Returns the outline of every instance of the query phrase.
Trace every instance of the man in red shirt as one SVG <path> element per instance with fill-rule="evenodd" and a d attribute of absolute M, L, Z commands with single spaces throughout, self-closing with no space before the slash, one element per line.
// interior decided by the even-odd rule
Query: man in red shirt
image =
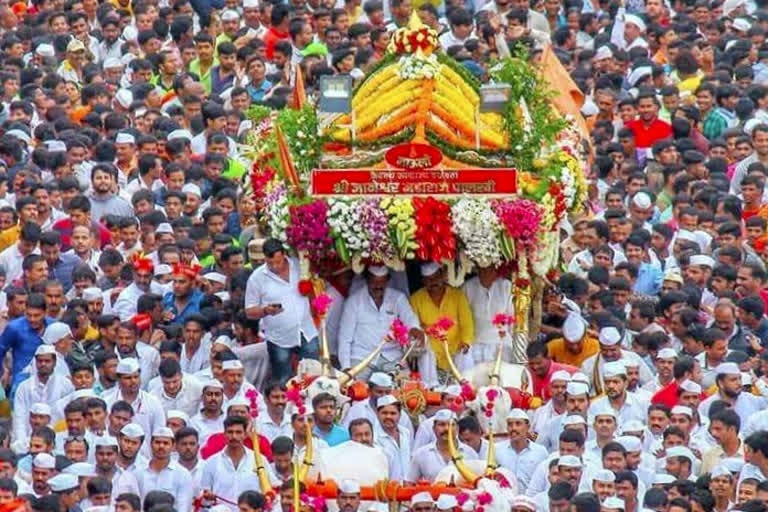
<path fill-rule="evenodd" d="M 267 59 L 271 61 L 273 58 L 275 45 L 278 41 L 285 40 L 290 40 L 289 28 L 290 22 L 290 14 L 287 6 L 282 4 L 277 4 L 272 9 L 269 28 L 262 38 L 265 45 L 265 54 Z"/>
<path fill-rule="evenodd" d="M 238 397 L 232 400 L 227 409 L 227 416 L 240 416 L 245 418 L 249 421 L 247 435 L 244 441 L 244 445 L 249 449 L 253 449 L 252 437 L 254 426 L 254 422 L 251 417 L 250 412 L 250 405 L 246 399 Z M 200 450 L 201 457 L 206 460 L 225 448 L 227 444 L 227 440 L 224 431 L 210 435 L 205 445 Z M 266 437 L 259 435 L 259 447 L 262 454 L 267 461 L 272 462 L 272 454 L 270 442 Z"/>
<path fill-rule="evenodd" d="M 536 342 L 529 345 L 526 350 L 528 361 L 528 367 L 532 380 L 533 396 L 539 397 L 545 402 L 551 398 L 550 389 L 550 383 L 556 371 L 564 371 L 571 375 L 579 370 L 574 366 L 555 362 L 549 357 L 546 345 L 541 342 Z"/>
<path fill-rule="evenodd" d="M 625 127 L 634 133 L 635 137 L 635 144 L 638 149 L 646 149 L 651 147 L 655 142 L 672 136 L 672 130 L 669 124 L 659 119 L 658 116 L 660 105 L 653 91 L 648 89 L 643 89 L 639 94 L 637 100 L 637 107 L 639 119 L 629 121 L 625 123 Z"/>

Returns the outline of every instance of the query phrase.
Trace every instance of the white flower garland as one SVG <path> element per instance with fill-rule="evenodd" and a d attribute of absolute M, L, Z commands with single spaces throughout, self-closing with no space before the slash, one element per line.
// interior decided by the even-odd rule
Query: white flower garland
<path fill-rule="evenodd" d="M 431 54 L 429 57 L 419 54 L 405 56 L 400 58 L 397 73 L 399 77 L 405 80 L 410 79 L 416 80 L 425 79 L 432 79 L 439 75 L 440 71 L 440 65 L 435 54 Z"/>
<path fill-rule="evenodd" d="M 452 215 L 456 234 L 463 243 L 466 256 L 473 262 L 481 267 L 493 266 L 502 262 L 502 256 L 498 236 L 501 228 L 498 218 L 486 199 L 462 198 L 452 206 Z"/>
<path fill-rule="evenodd" d="M 349 253 L 360 253 L 364 257 L 369 257 L 367 250 L 369 246 L 369 240 L 367 235 L 363 228 L 361 220 L 356 203 L 348 201 L 336 199 L 330 199 L 329 203 L 328 222 L 335 235 L 341 238 L 344 242 Z"/>

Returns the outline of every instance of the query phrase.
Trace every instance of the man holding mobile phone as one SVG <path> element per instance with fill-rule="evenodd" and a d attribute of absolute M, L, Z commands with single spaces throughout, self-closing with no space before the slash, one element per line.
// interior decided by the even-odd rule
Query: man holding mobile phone
<path fill-rule="evenodd" d="M 247 283 L 245 297 L 245 307 L 248 318 L 260 320 L 267 344 L 273 377 L 284 384 L 292 374 L 291 361 L 293 355 L 297 354 L 300 359 L 318 359 L 319 353 L 318 334 L 312 319 L 309 300 L 299 292 L 298 285 L 300 278 L 299 264 L 297 260 L 288 257 L 282 243 L 276 239 L 268 239 L 264 244 L 265 264 L 253 271 Z"/>

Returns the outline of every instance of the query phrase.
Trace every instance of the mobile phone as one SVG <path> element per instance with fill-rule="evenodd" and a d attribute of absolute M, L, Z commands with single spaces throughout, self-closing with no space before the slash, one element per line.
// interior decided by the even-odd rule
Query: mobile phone
<path fill-rule="evenodd" d="M 270 304 L 270 306 L 282 309 L 282 304 L 280 303 L 272 303 L 274 304 Z"/>

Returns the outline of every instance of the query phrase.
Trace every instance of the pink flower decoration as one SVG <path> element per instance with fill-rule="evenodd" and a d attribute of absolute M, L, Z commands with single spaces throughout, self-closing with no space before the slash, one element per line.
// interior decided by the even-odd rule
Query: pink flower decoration
<path fill-rule="evenodd" d="M 484 413 L 487 418 L 492 418 L 493 416 L 493 411 L 491 410 L 486 410 L 485 413 Z"/>
<path fill-rule="evenodd" d="M 483 506 L 478 505 L 478 506 L 475 507 L 475 512 L 485 512 L 485 510 Z"/>
<path fill-rule="evenodd" d="M 431 337 L 435 339 L 440 341 L 444 340 L 447 334 L 447 331 L 451 329 L 454 325 L 454 321 L 448 317 L 440 317 L 436 322 L 426 329 L 426 333 Z"/>
<path fill-rule="evenodd" d="M 492 323 L 495 327 L 499 328 L 509 326 L 514 324 L 514 316 L 502 313 L 498 313 L 492 318 Z"/>
<path fill-rule="evenodd" d="M 493 402 L 499 395 L 499 391 L 496 389 L 491 389 L 487 390 L 486 394 L 486 398 L 491 402 Z"/>
<path fill-rule="evenodd" d="M 251 418 L 256 419 L 258 416 L 258 404 L 257 400 L 258 396 L 258 392 L 254 389 L 249 389 L 245 394 L 246 399 L 248 399 L 249 403 L 250 412 Z"/>
<path fill-rule="evenodd" d="M 477 500 L 478 504 L 483 506 L 491 504 L 492 500 L 492 498 L 491 494 L 487 492 L 484 492 L 477 495 Z"/>
<path fill-rule="evenodd" d="M 335 253 L 329 225 L 327 221 L 328 207 L 325 201 L 318 199 L 310 203 L 292 206 L 289 208 L 290 222 L 286 230 L 287 243 L 298 251 L 306 251 L 311 264 L 316 267 L 321 266 L 323 260 L 335 258 Z"/>
<path fill-rule="evenodd" d="M 463 492 L 460 492 L 460 493 L 456 495 L 456 499 L 459 506 L 463 506 L 469 499 L 469 495 Z"/>
<path fill-rule="evenodd" d="M 505 488 L 509 488 L 510 484 L 508 480 L 500 473 L 496 472 L 495 474 L 494 472 L 494 479 L 499 483 L 500 487 Z"/>
<path fill-rule="evenodd" d="M 465 380 L 460 383 L 461 387 L 461 396 L 465 401 L 469 401 L 473 400 L 475 396 L 475 392 L 470 383 Z"/>
<path fill-rule="evenodd" d="M 313 309 L 320 318 L 325 318 L 333 301 L 333 299 L 327 293 L 322 293 L 312 300 L 311 304 Z"/>
<path fill-rule="evenodd" d="M 397 317 L 392 323 L 388 336 L 392 341 L 397 343 L 401 348 L 405 348 L 409 342 L 408 327 Z"/>
<path fill-rule="evenodd" d="M 510 239 L 514 240 L 518 246 L 525 247 L 531 247 L 535 244 L 537 233 L 543 217 L 543 211 L 538 204 L 530 200 L 524 199 L 518 199 L 513 201 L 505 200 L 497 200 L 492 202 L 492 207 Z"/>

